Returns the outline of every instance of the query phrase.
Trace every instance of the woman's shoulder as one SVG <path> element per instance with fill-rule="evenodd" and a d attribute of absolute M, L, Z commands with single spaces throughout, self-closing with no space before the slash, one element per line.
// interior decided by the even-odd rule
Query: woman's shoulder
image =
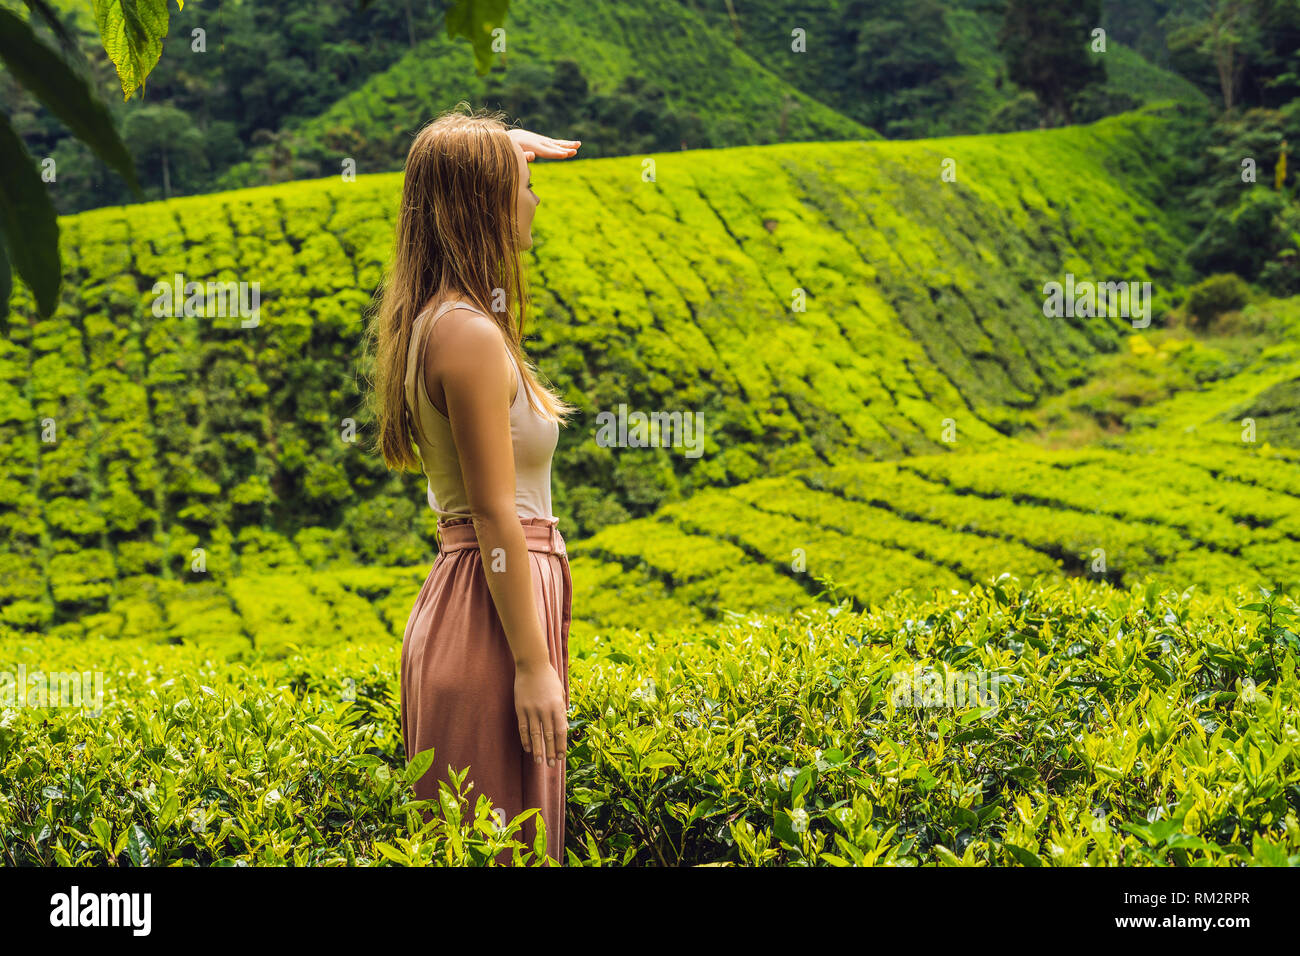
<path fill-rule="evenodd" d="M 428 350 L 429 360 L 444 369 L 452 365 L 481 370 L 495 365 L 503 353 L 508 361 L 508 374 L 513 383 L 515 363 L 506 344 L 504 332 L 494 320 L 468 301 L 448 300 L 435 308 L 442 310 L 429 337 L 431 343 L 436 339 L 437 345 Z"/>
<path fill-rule="evenodd" d="M 453 341 L 482 346 L 493 344 L 498 348 L 505 344 L 504 332 L 496 321 L 468 302 L 453 302 L 440 306 L 441 313 L 437 318 L 437 328 L 440 333 L 439 338 L 445 342 Z"/>
<path fill-rule="evenodd" d="M 431 297 L 425 302 L 423 307 L 417 314 L 417 319 L 433 317 L 438 322 L 444 316 L 456 313 L 470 313 L 481 316 L 491 321 L 467 296 L 448 295 L 441 298 L 435 296 Z"/>

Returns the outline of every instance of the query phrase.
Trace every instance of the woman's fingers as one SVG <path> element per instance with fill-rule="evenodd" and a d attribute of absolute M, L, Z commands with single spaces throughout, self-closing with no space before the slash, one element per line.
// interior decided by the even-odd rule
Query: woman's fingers
<path fill-rule="evenodd" d="M 536 764 L 545 760 L 548 766 L 554 766 L 557 760 L 564 760 L 567 749 L 567 706 L 561 697 L 549 702 L 533 705 L 527 704 L 516 710 L 521 745 L 524 752 L 531 755 Z"/>
<path fill-rule="evenodd" d="M 532 151 L 547 157 L 567 155 L 581 146 L 581 140 L 566 140 L 541 135 L 528 130 L 516 128 L 508 131 L 508 135 L 526 152 Z"/>
<path fill-rule="evenodd" d="M 567 748 L 567 714 L 560 709 L 551 713 L 539 712 L 530 716 L 527 727 L 521 726 L 521 734 L 525 739 L 524 749 L 533 756 L 534 761 L 539 763 L 544 759 L 548 766 L 554 766 L 556 761 L 564 759 Z"/>
<path fill-rule="evenodd" d="M 580 141 L 572 141 L 558 140 L 548 137 L 538 138 L 535 143 L 530 144 L 530 148 L 547 158 L 564 158 L 574 155 L 581 144 Z"/>
<path fill-rule="evenodd" d="M 557 760 L 563 760 L 567 751 L 567 712 L 562 709 L 557 709 L 554 717 L 555 735 L 555 752 Z"/>
<path fill-rule="evenodd" d="M 541 714 L 530 716 L 530 735 L 532 743 L 531 752 L 536 763 L 541 763 L 545 756 L 546 752 Z"/>

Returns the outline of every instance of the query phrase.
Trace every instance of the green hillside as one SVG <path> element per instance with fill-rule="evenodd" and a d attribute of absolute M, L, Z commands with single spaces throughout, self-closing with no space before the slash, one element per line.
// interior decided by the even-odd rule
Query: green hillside
<path fill-rule="evenodd" d="M 571 541 L 705 489 L 836 463 L 1005 448 L 1039 399 L 1086 380 L 1090 364 L 1116 352 L 1132 330 L 1123 318 L 1044 319 L 1041 284 L 1064 273 L 1155 280 L 1167 292 L 1178 226 L 1144 198 L 1159 175 L 1159 118 L 1135 115 L 1048 133 L 917 142 L 812 144 L 657 155 L 653 183 L 634 157 L 541 166 L 534 177 L 544 202 L 535 227 L 533 355 L 583 415 L 562 434 L 553 473 L 556 508 Z M 62 243 L 69 278 L 55 318 L 32 321 L 29 300 L 19 298 L 13 334 L 0 348 L 0 426 L 6 446 L 0 519 L 9 537 L 0 617 L 32 627 L 100 612 L 140 580 L 222 580 L 270 563 L 330 567 L 419 564 L 431 558 L 435 527 L 416 475 L 391 476 L 362 445 L 357 365 L 362 316 L 390 253 L 398 175 L 296 184 L 86 213 L 63 220 Z M 596 414 L 631 408 L 702 413 L 706 437 L 701 458 L 675 448 L 613 449 L 595 444 Z M 259 282 L 260 316 L 252 328 L 231 315 L 153 317 L 154 286 L 179 274 L 190 280 Z M 955 184 L 938 180 L 945 158 L 958 162 Z M 807 310 L 791 311 L 800 289 Z"/>
<path fill-rule="evenodd" d="M 931 456 L 809 470 L 701 493 L 648 517 L 603 530 L 573 547 L 585 618 L 597 627 L 670 627 L 682 617 L 703 624 L 739 611 L 784 614 L 805 605 L 832 579 L 841 595 L 864 607 L 899 591 L 963 590 L 1007 572 L 1023 575 L 1076 575 L 1128 587 L 1149 579 L 1217 594 L 1226 586 L 1300 586 L 1300 299 L 1265 301 L 1247 308 L 1244 321 L 1267 332 L 1201 340 L 1176 331 L 1131 337 L 1132 349 L 1104 359 L 1094 380 L 1052 398 L 1043 408 L 1071 407 L 1070 424 L 1095 419 L 1105 424 L 1092 447 L 1055 447 L 1081 430 L 1056 434 L 1041 448 L 1035 430 L 1026 430 L 1020 443 L 993 454 Z M 638 595 L 680 594 L 682 606 Z M 1134 378 L 1147 386 L 1130 391 Z"/>
<path fill-rule="evenodd" d="M 463 99 L 477 106 L 489 101 L 501 104 L 514 116 L 563 136 L 583 140 L 584 156 L 626 155 L 635 151 L 726 146 L 747 143 L 878 138 L 873 130 L 830 109 L 736 47 L 693 12 L 673 0 L 632 0 L 615 4 L 576 4 L 555 0 L 523 0 L 511 4 L 505 33 L 506 49 L 491 72 L 482 77 L 473 71 L 473 56 L 466 44 L 437 34 L 314 118 L 287 124 L 300 158 L 321 163 L 322 171 L 337 169 L 342 157 L 353 158 L 364 172 L 401 169 L 415 129 Z M 265 181 L 247 164 L 234 168 L 223 180 L 228 187 Z M 604 141 L 611 130 L 620 133 L 620 142 Z"/>
<path fill-rule="evenodd" d="M 890 2 L 855 0 L 807 0 L 794 9 L 781 0 L 753 0 L 733 5 L 680 0 L 695 11 L 715 30 L 791 85 L 855 121 L 871 126 L 891 138 L 935 137 L 1038 126 L 1036 110 L 1024 107 L 1023 97 L 1034 98 L 1005 79 L 1006 61 L 996 42 L 1002 13 L 995 7 L 967 0 L 914 0 Z M 1086 94 L 1077 119 L 1087 121 L 1163 99 L 1205 103 L 1205 96 L 1183 77 L 1154 65 L 1124 45 L 1109 37 L 1103 58 L 1107 80 Z M 797 27 L 806 30 L 808 52 L 802 56 L 791 52 L 791 29 Z M 1115 3 L 1109 19 L 1131 21 L 1131 12 Z"/>
<path fill-rule="evenodd" d="M 507 48 L 492 73 L 480 77 L 468 69 L 469 50 L 437 35 L 316 117 L 286 124 L 298 162 L 333 171 L 345 155 L 368 171 L 400 168 L 415 128 L 460 100 L 497 104 L 537 125 L 559 124 L 565 136 L 582 139 L 586 156 L 620 155 L 677 146 L 676 138 L 690 148 L 797 141 L 875 138 L 877 124 L 891 136 L 930 137 L 1029 127 L 1023 97 L 1032 96 L 997 78 L 1006 69 L 996 45 L 997 15 L 951 4 L 920 20 L 887 4 L 867 5 L 821 0 L 792 13 L 784 4 L 746 3 L 733 18 L 724 7 L 673 0 L 642 0 L 587 8 L 552 0 L 530 0 L 512 6 L 506 29 Z M 1168 99 L 1204 103 L 1204 97 L 1188 80 L 1153 65 L 1118 42 L 1110 42 L 1106 56 L 1107 78 L 1081 106 L 1081 119 L 1087 120 Z M 889 54 L 891 15 L 910 21 L 916 42 L 935 49 L 935 62 L 944 61 L 942 80 L 922 89 L 908 87 L 908 77 L 858 76 L 853 65 L 864 56 Z M 224 178 L 229 187 L 257 183 L 270 152 L 264 148 L 252 164 L 240 164 Z M 810 47 L 802 55 L 791 50 L 791 28 L 796 24 L 808 31 Z M 853 24 L 869 8 L 877 18 L 861 28 L 881 32 L 855 39 Z M 613 114 L 625 114 L 629 121 L 623 129 Z"/>

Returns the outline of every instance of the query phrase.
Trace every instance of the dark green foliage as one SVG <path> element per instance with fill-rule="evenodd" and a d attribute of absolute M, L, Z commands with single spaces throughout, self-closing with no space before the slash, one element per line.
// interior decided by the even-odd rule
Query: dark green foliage
<path fill-rule="evenodd" d="M 1161 23 L 1166 31 L 1171 67 L 1195 83 L 1225 110 L 1259 107 L 1280 108 L 1300 94 L 1300 8 L 1291 0 L 1245 0 L 1231 3 L 1217 2 L 1175 6 Z"/>
<path fill-rule="evenodd" d="M 1104 81 L 1105 71 L 1100 58 L 1089 50 L 1090 35 L 1100 20 L 1101 0 L 1008 0 L 999 37 L 999 48 L 1005 53 L 1009 80 L 1037 95 L 1045 119 L 1048 124 L 1073 122 L 1074 101 L 1088 86 Z"/>

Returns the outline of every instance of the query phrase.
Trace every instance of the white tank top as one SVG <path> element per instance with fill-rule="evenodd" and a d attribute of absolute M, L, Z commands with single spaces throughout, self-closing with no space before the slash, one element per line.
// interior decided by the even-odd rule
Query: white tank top
<path fill-rule="evenodd" d="M 427 311 L 417 316 L 413 324 L 405 381 L 406 402 L 412 414 L 416 442 L 428 482 L 428 504 L 440 518 L 470 517 L 470 509 L 449 420 L 431 402 L 426 391 L 418 346 L 427 339 L 428 331 L 443 313 L 458 306 L 483 314 L 471 304 L 452 300 L 431 313 Z M 517 392 L 509 412 L 516 476 L 516 511 L 522 517 L 551 518 L 550 467 L 558 439 L 558 424 L 541 417 L 528 402 L 525 380 L 513 355 L 506 351 L 517 372 Z"/>

